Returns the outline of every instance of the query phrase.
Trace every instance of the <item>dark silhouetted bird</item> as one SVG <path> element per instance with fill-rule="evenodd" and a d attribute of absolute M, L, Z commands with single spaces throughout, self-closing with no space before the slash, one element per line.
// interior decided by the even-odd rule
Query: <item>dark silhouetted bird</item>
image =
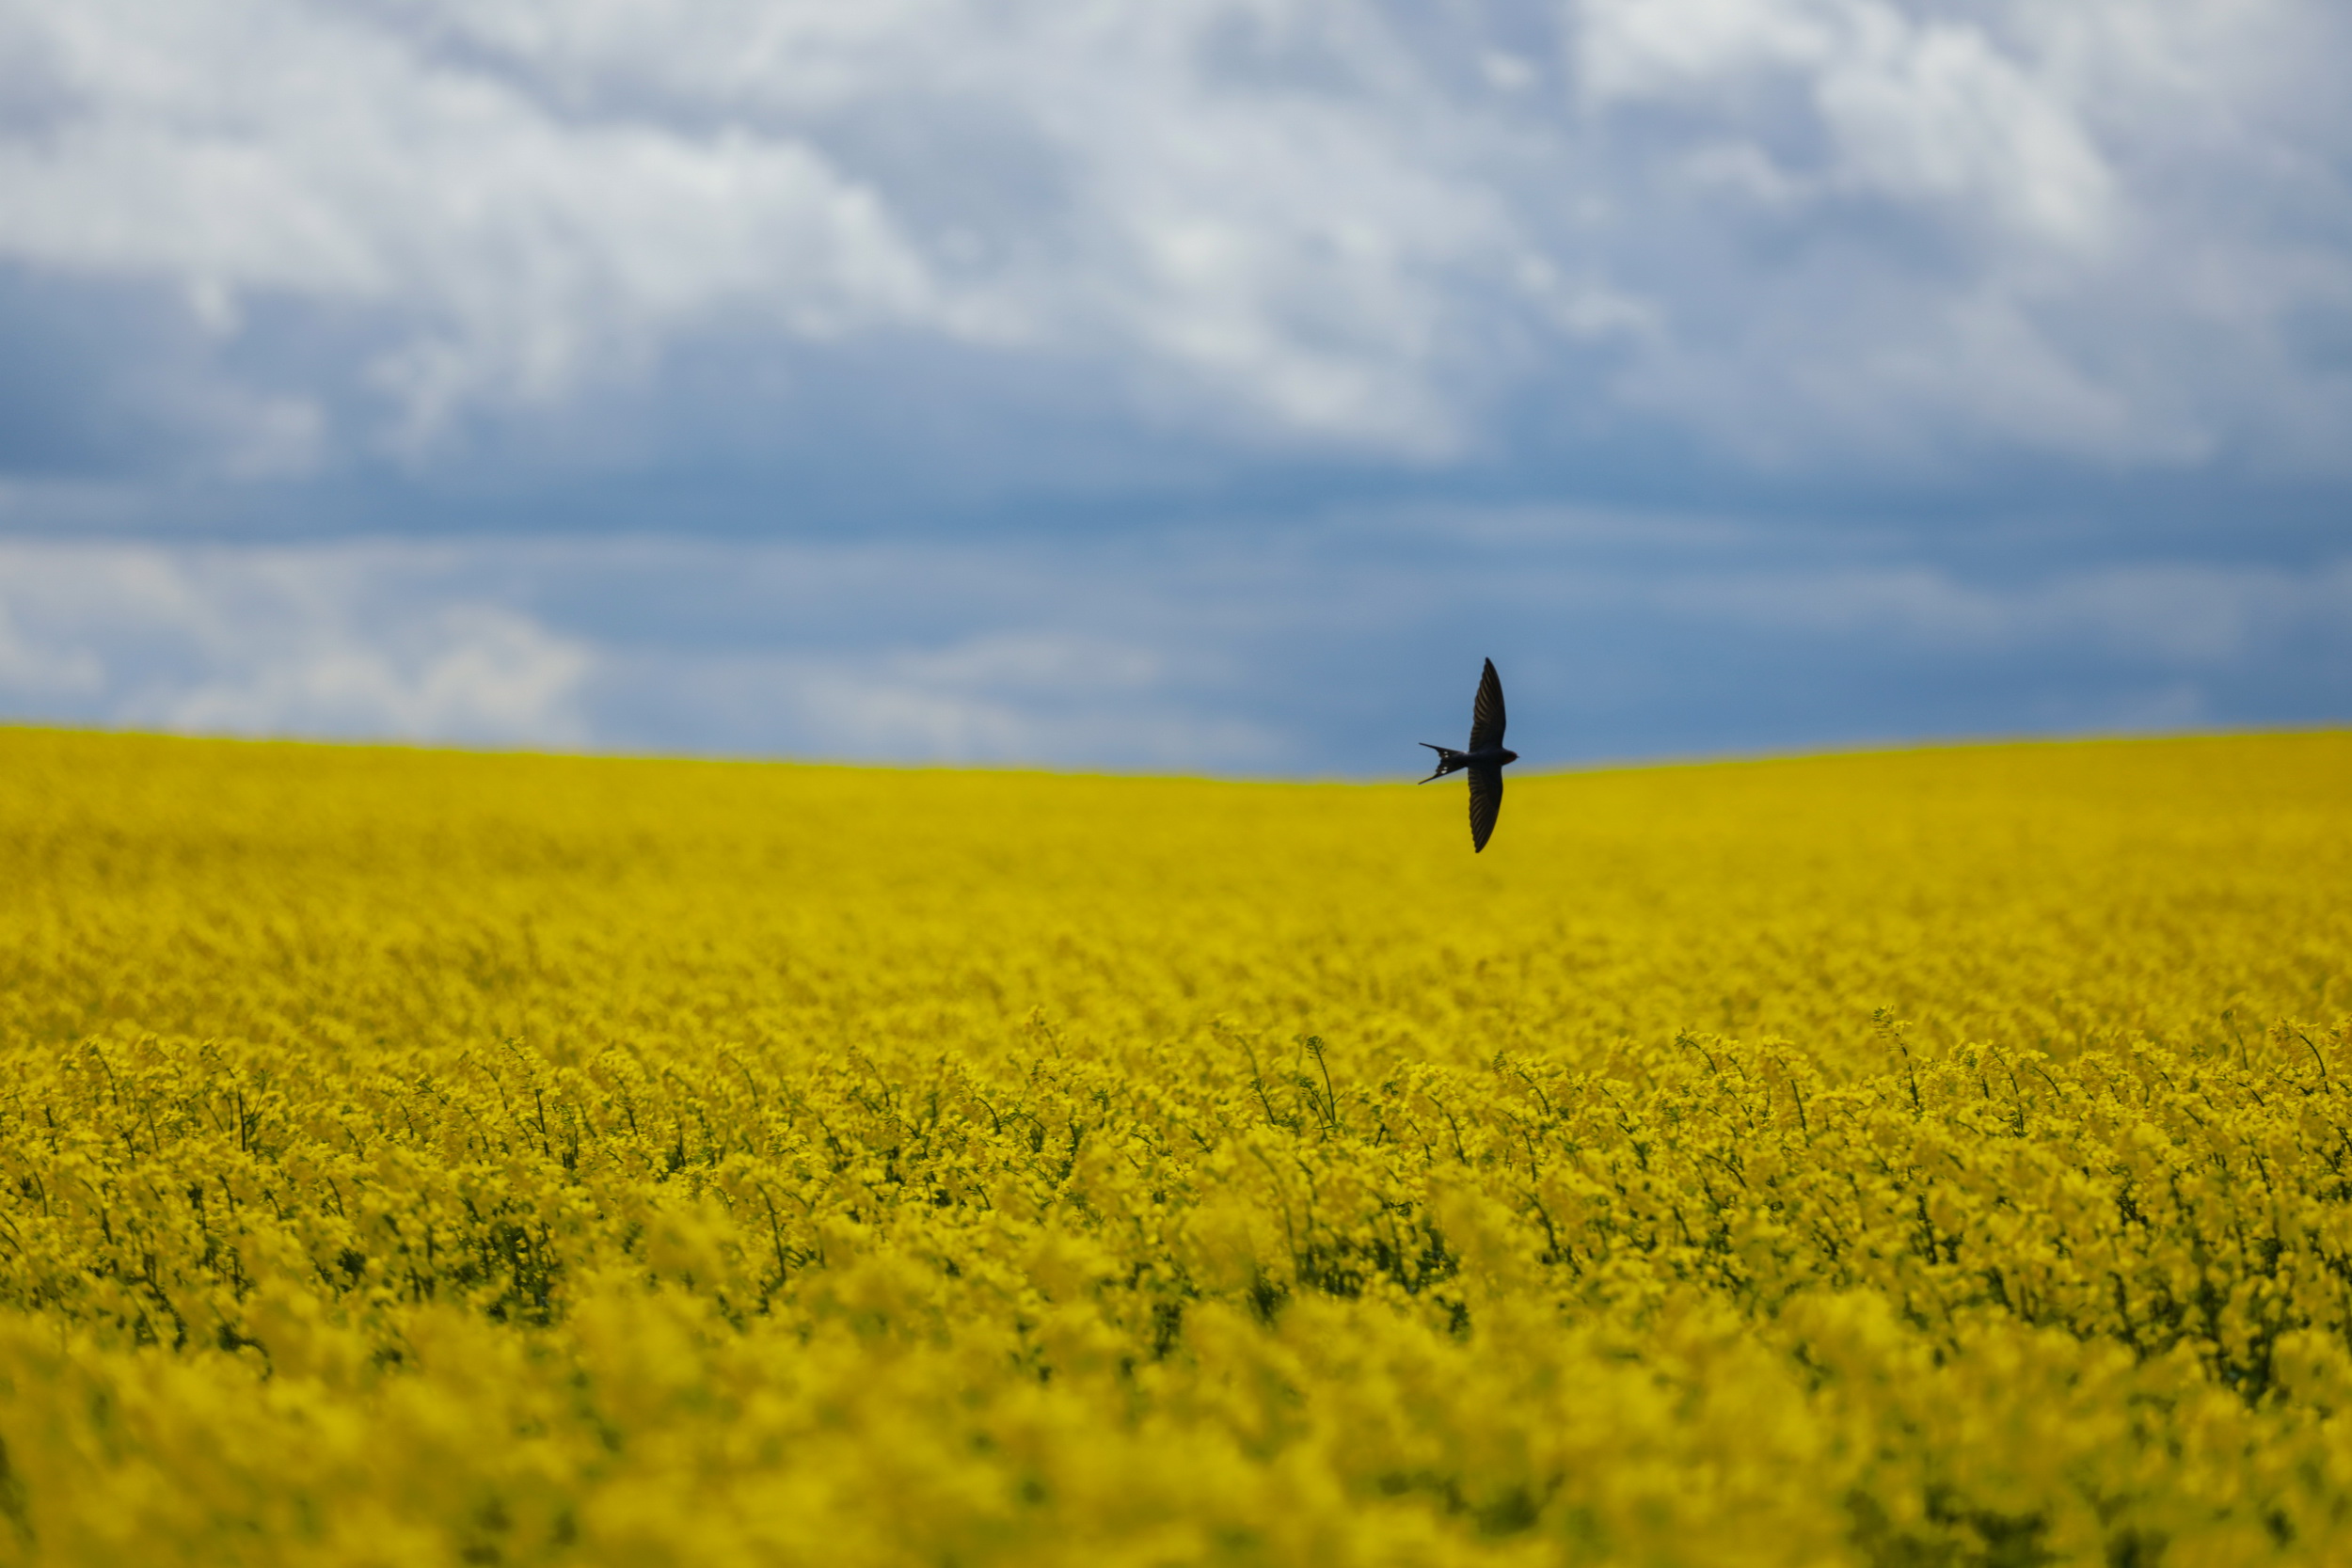
<path fill-rule="evenodd" d="M 1483 850 L 1495 826 L 1502 796 L 1502 768 L 1518 759 L 1518 753 L 1502 747 L 1506 721 L 1503 694 L 1499 677 L 1490 658 L 1486 661 L 1474 705 L 1473 720 L 1467 750 L 1457 751 L 1425 742 L 1419 743 L 1438 753 L 1435 770 L 1422 784 L 1460 769 L 1469 775 L 1470 825 L 1474 852 Z"/>

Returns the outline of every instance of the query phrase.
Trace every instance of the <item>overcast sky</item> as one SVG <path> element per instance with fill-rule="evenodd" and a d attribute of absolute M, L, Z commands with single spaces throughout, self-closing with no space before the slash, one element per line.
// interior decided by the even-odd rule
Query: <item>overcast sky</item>
<path fill-rule="evenodd" d="M 1483 655 L 1503 666 L 1518 747 L 1535 761 L 1785 750 L 1915 737 L 2310 724 L 2352 717 L 2352 8 L 2249 0 L 1584 0 L 1581 3 L 984 0 L 0 0 L 0 717 L 199 730 L 803 756 L 1009 761 L 1273 774 L 1410 774 L 1417 739 L 1455 741 Z"/>

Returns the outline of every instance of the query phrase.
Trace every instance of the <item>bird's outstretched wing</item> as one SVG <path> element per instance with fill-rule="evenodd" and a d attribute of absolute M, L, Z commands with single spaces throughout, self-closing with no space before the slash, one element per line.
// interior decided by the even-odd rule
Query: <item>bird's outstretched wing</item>
<path fill-rule="evenodd" d="M 1475 703 L 1472 727 L 1467 750 L 1473 752 L 1501 745 L 1503 739 L 1506 722 L 1504 700 L 1500 679 L 1489 657 L 1486 662 Z"/>
<path fill-rule="evenodd" d="M 1503 791 L 1502 769 L 1498 767 L 1473 767 L 1467 768 L 1470 789 L 1470 819 L 1475 852 L 1482 851 L 1496 825 Z"/>

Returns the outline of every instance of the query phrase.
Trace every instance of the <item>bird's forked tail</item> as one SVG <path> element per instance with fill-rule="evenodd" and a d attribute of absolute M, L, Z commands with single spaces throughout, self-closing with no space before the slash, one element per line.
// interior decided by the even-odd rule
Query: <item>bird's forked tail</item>
<path fill-rule="evenodd" d="M 1469 760 L 1466 754 L 1455 750 L 1425 742 L 1419 743 L 1438 753 L 1438 757 L 1433 773 L 1419 782 L 1426 783 L 1469 766 Z"/>

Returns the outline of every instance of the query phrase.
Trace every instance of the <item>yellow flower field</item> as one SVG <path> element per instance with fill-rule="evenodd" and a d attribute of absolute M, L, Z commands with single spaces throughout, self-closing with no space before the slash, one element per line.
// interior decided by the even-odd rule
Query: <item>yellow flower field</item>
<path fill-rule="evenodd" d="M 556 758 L 188 741 L 0 729 L 0 1560 L 61 1564 L 1951 1564 L 2352 1562 L 2352 734 L 1994 747 L 1515 778 L 1494 845 L 1470 856 L 1460 790 Z"/>

